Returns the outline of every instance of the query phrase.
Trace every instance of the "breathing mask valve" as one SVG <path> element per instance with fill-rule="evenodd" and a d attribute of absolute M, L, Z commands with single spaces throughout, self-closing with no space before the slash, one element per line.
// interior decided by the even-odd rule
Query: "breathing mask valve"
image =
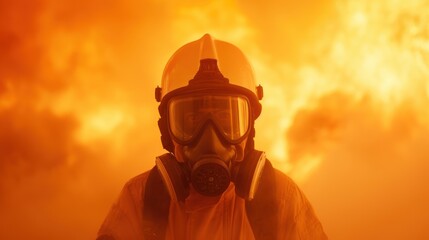
<path fill-rule="evenodd" d="M 229 169 L 225 162 L 220 159 L 214 157 L 212 158 L 207 158 L 201 159 L 195 163 L 192 168 L 191 177 L 191 182 L 196 191 L 203 195 L 208 196 L 217 196 L 222 194 L 228 187 L 230 183 L 231 179 Z"/>

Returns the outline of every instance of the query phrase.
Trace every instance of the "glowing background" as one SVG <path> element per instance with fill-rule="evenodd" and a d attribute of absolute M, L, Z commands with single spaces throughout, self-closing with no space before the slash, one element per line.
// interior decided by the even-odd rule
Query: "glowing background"
<path fill-rule="evenodd" d="M 16 0 L 0 2 L 0 239 L 93 239 L 100 224 L 126 180 L 152 166 L 155 156 L 163 153 L 156 122 L 158 118 L 154 89 L 159 82 L 164 65 L 175 50 L 185 43 L 199 38 L 207 32 L 220 39 L 234 43 L 242 49 L 253 64 L 257 79 L 264 87 L 263 113 L 257 123 L 256 147 L 265 151 L 275 165 L 295 179 L 311 201 L 331 239 L 428 239 L 429 195 L 427 174 L 429 166 L 429 2 L 423 0 L 359 1 L 262 1 L 252 4 L 242 1 L 125 1 L 86 1 Z"/>

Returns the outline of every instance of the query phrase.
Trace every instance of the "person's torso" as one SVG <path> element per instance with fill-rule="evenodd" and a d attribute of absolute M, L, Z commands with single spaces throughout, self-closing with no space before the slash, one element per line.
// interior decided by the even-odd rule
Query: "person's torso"
<path fill-rule="evenodd" d="M 231 184 L 225 193 L 219 199 L 196 196 L 191 196 L 186 200 L 184 204 L 170 203 L 169 220 L 166 235 L 166 239 L 207 239 L 208 235 L 212 239 L 226 240 L 245 239 L 254 239 L 251 227 L 246 216 L 245 203 L 243 199 L 236 196 L 233 184 Z"/>

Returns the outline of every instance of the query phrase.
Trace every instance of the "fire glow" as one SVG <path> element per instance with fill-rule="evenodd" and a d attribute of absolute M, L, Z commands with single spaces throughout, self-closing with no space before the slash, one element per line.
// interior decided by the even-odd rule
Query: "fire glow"
<path fill-rule="evenodd" d="M 0 3 L 0 178 L 0 239 L 48 239 L 52 238 L 81 239 L 93 238 L 104 216 L 127 179 L 153 166 L 155 156 L 163 153 L 156 123 L 158 116 L 153 90 L 159 83 L 163 68 L 169 57 L 178 47 L 209 32 L 216 38 L 228 41 L 240 47 L 254 66 L 257 81 L 264 87 L 263 111 L 256 124 L 256 147 L 265 151 L 274 165 L 292 177 L 309 197 L 331 239 L 425 239 L 429 237 L 425 226 L 429 211 L 427 204 L 429 193 L 426 186 L 429 152 L 429 26 L 428 3 L 422 0 L 402 1 L 309 1 L 247 4 L 243 2 L 219 1 L 211 3 L 196 2 L 128 1 L 123 3 L 111 1 L 20 1 Z"/>

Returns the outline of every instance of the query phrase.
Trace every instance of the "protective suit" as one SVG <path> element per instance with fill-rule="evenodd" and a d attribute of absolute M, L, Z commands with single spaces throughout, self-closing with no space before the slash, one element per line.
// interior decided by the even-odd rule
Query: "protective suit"
<path fill-rule="evenodd" d="M 261 112 L 262 87 L 255 84 L 251 67 L 244 55 L 236 46 L 213 38 L 208 33 L 199 40 L 186 44 L 171 57 L 164 71 L 161 86 L 156 88 L 155 97 L 159 103 L 161 142 L 168 153 L 156 157 L 154 168 L 130 180 L 124 187 L 117 202 L 113 205 L 99 231 L 97 239 L 245 239 L 305 239 L 312 240 L 327 239 L 322 227 L 307 199 L 291 179 L 273 167 L 263 152 L 255 149 L 253 139 L 255 135 L 254 122 Z"/>

